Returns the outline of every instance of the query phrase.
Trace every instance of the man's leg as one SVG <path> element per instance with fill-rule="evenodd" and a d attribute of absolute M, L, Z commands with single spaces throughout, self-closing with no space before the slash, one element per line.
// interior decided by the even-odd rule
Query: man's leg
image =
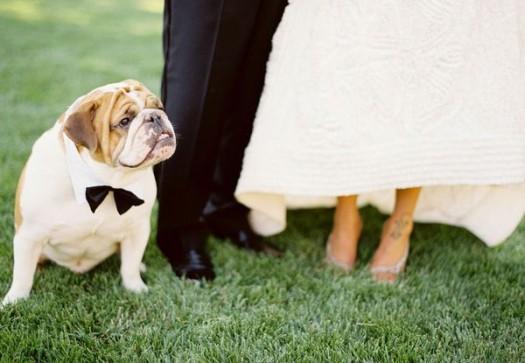
<path fill-rule="evenodd" d="M 230 111 L 225 121 L 220 148 L 214 174 L 212 192 L 205 211 L 207 219 L 213 231 L 220 235 L 226 235 L 241 247 L 276 254 L 275 250 L 255 237 L 251 231 L 247 221 L 248 210 L 237 202 L 234 197 L 235 188 L 240 175 L 244 151 L 250 139 L 253 123 L 264 84 L 266 70 L 266 66 L 271 49 L 273 36 L 281 19 L 288 0 L 266 0 L 261 3 L 257 17 L 255 29 L 250 40 L 250 46 L 248 50 L 233 92 L 229 102 Z"/>
<path fill-rule="evenodd" d="M 255 22 L 260 0 L 166 0 L 165 5 L 165 23 L 164 28 L 165 64 L 162 93 L 167 112 L 179 136 L 177 150 L 173 158 L 164 163 L 157 171 L 159 190 L 159 215 L 157 240 L 160 248 L 167 257 L 177 274 L 193 278 L 213 278 L 213 270 L 204 248 L 206 233 L 201 214 L 208 198 L 224 119 L 226 101 L 233 89 Z"/>

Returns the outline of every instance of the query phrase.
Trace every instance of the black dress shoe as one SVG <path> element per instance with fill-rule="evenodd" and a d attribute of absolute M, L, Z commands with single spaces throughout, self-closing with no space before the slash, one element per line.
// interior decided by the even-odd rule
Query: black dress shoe
<path fill-rule="evenodd" d="M 282 256 L 283 252 L 276 246 L 263 240 L 260 236 L 256 235 L 250 226 L 246 214 L 237 218 L 226 218 L 218 214 L 216 215 L 212 215 L 205 217 L 210 231 L 216 238 L 229 240 L 233 244 L 239 248 L 259 253 L 263 253 L 271 256 L 278 257 Z"/>
<path fill-rule="evenodd" d="M 218 233 L 211 232 L 219 238 L 226 239 L 232 243 L 239 248 L 249 250 L 258 253 L 263 253 L 271 256 L 278 257 L 282 256 L 283 253 L 281 249 L 269 242 L 265 241 L 259 236 L 254 233 L 251 229 L 242 229 L 238 230 L 233 230 L 222 234 Z"/>
<path fill-rule="evenodd" d="M 204 223 L 200 223 L 193 226 L 189 226 L 175 230 L 163 231 L 157 235 L 157 240 L 160 250 L 164 253 L 174 272 L 177 276 L 194 280 L 213 280 L 215 276 L 212 262 L 210 257 L 206 250 L 206 242 L 208 234 Z"/>
<path fill-rule="evenodd" d="M 212 280 L 215 278 L 215 274 L 212 262 L 207 252 L 203 249 L 197 249 L 191 248 L 180 252 L 172 256 L 168 257 L 168 261 L 170 262 L 172 269 L 177 276 L 193 280 Z"/>

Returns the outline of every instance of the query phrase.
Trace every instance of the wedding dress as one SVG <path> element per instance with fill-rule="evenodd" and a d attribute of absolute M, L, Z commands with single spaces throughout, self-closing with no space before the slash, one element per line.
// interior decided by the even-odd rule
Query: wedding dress
<path fill-rule="evenodd" d="M 236 192 L 237 199 L 252 209 L 251 218 L 254 229 L 265 235 L 281 232 L 286 226 L 286 207 L 333 206 L 337 195 L 359 194 L 360 204 L 373 204 L 385 213 L 392 210 L 395 188 L 424 186 L 415 217 L 416 221 L 444 223 L 466 227 L 490 246 L 505 240 L 522 220 L 525 208 L 525 0 L 292 0 L 274 37 L 265 86 Z"/>

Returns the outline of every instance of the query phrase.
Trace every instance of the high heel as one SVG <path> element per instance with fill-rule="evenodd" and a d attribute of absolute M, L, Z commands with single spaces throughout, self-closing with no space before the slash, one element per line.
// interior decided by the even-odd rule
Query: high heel
<path fill-rule="evenodd" d="M 409 242 L 404 252 L 399 261 L 392 265 L 388 266 L 370 266 L 370 270 L 374 277 L 375 281 L 387 282 L 392 283 L 397 280 L 398 277 L 405 269 L 409 253 Z M 391 279 L 385 278 L 389 274 L 395 278 Z"/>
<path fill-rule="evenodd" d="M 331 251 L 331 243 L 332 235 L 330 235 L 326 244 L 326 253 L 325 262 L 331 265 L 341 269 L 346 272 L 348 272 L 352 271 L 355 265 L 355 261 L 352 263 L 348 263 L 341 261 L 334 257 Z"/>
<path fill-rule="evenodd" d="M 376 281 L 392 283 L 396 281 L 398 277 L 405 269 L 409 253 L 410 245 L 410 237 L 413 227 L 413 222 L 412 218 L 406 218 L 400 217 L 396 223 L 403 223 L 406 225 L 401 228 L 408 228 L 409 232 L 405 249 L 399 260 L 393 264 L 376 266 L 370 265 L 369 268 Z M 388 231 L 389 225 L 386 223 L 381 235 L 381 239 L 384 239 L 386 233 L 392 233 Z M 397 239 L 403 235 L 405 231 L 399 230 L 393 238 Z M 376 258 L 376 254 L 372 260 L 372 265 Z M 375 254 L 379 252 L 377 250 Z"/>

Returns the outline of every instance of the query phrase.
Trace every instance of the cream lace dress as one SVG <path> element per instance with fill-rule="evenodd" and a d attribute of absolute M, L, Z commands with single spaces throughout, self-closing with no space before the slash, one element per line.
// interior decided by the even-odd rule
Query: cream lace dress
<path fill-rule="evenodd" d="M 466 227 L 490 246 L 506 240 L 525 214 L 525 21 L 525 0 L 295 0 L 290 2 L 274 40 L 274 48 L 269 62 L 266 83 L 236 193 L 238 199 L 252 209 L 251 222 L 259 233 L 266 235 L 281 232 L 286 226 L 286 207 L 331 206 L 339 195 L 360 194 L 360 204 L 373 204 L 385 213 L 393 207 L 394 188 L 424 186 L 416 214 L 417 221 L 446 223 Z"/>

